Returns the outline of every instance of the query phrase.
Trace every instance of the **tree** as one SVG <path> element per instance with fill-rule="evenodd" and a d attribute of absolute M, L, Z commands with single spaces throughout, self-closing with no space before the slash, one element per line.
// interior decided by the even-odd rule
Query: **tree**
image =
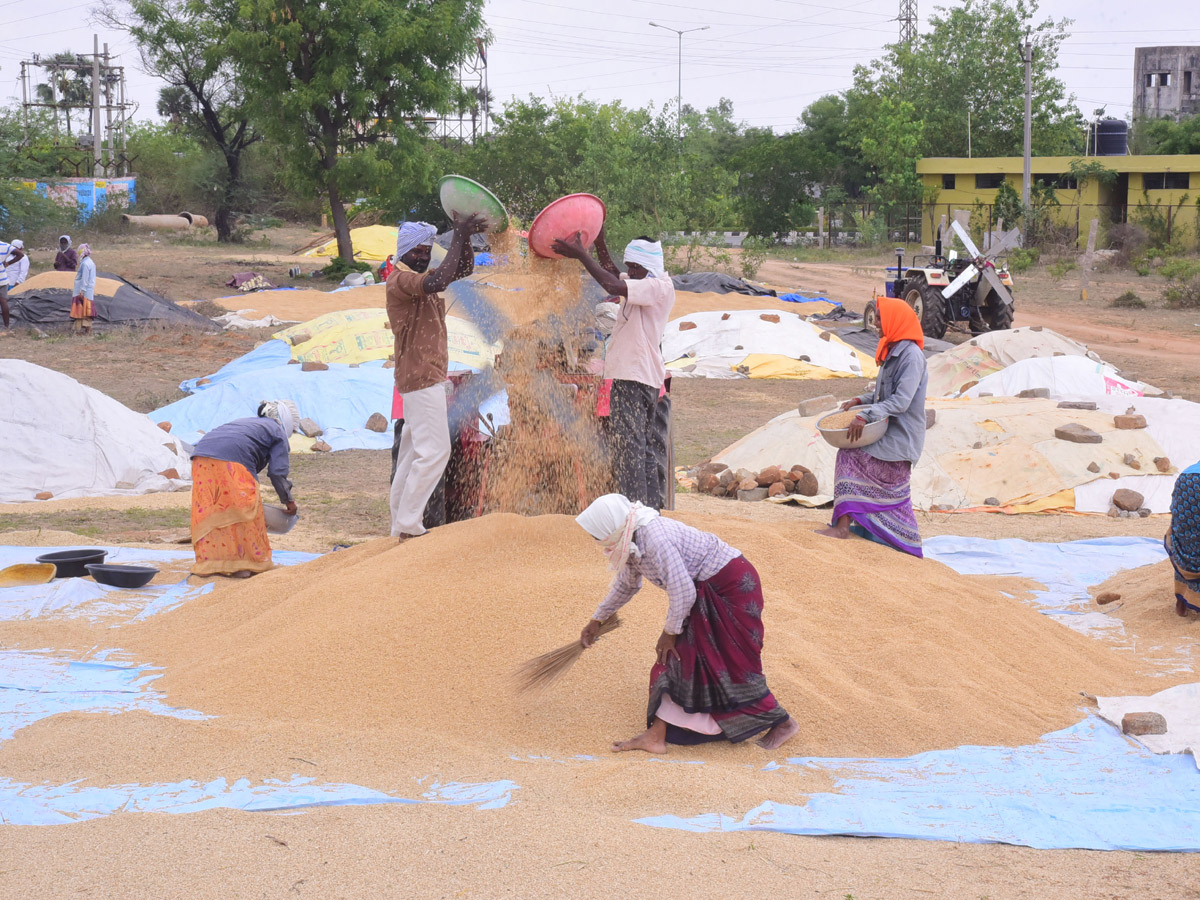
<path fill-rule="evenodd" d="M 964 0 L 961 6 L 940 10 L 930 17 L 928 30 L 911 43 L 891 45 L 882 58 L 856 70 L 854 87 L 846 94 L 850 105 L 869 110 L 871 98 L 888 97 L 911 104 L 915 118 L 922 123 L 921 156 L 1014 156 L 1022 153 L 1024 110 L 1024 67 L 1020 47 L 1028 34 L 1035 46 L 1032 68 L 1032 127 L 1034 155 L 1072 155 L 1083 150 L 1083 122 L 1056 71 L 1058 51 L 1068 32 L 1069 20 L 1038 19 L 1038 0 Z M 853 116 L 852 128 L 859 144 L 876 126 L 871 116 Z M 970 117 L 970 150 L 968 146 L 968 113 Z"/>
<path fill-rule="evenodd" d="M 359 185 L 384 179 L 409 177 L 424 168 L 420 123 L 426 114 L 453 109 L 460 93 L 454 70 L 475 48 L 475 38 L 482 36 L 482 0 L 294 0 L 286 5 L 270 0 L 213 0 L 211 7 L 222 21 L 234 24 L 223 49 L 231 55 L 241 85 L 252 102 L 257 121 L 285 149 L 292 178 L 298 186 L 321 189 L 328 197 L 340 256 L 352 261 L 353 251 L 343 200 Z"/>
<path fill-rule="evenodd" d="M 1194 115 L 1179 121 L 1166 118 L 1140 120 L 1135 123 L 1134 132 L 1135 152 L 1153 154 L 1200 154 L 1200 115 Z"/>
<path fill-rule="evenodd" d="M 188 130 L 208 143 L 221 157 L 224 169 L 214 212 L 214 223 L 219 241 L 228 242 L 234 238 L 233 217 L 243 186 L 242 164 L 244 151 L 262 138 L 251 124 L 244 93 L 226 56 L 225 44 L 237 29 L 236 19 L 214 14 L 213 6 L 197 0 L 133 0 L 124 8 L 106 7 L 101 14 L 104 21 L 129 33 L 137 42 L 143 69 L 169 83 L 160 96 L 158 111 L 180 122 Z"/>

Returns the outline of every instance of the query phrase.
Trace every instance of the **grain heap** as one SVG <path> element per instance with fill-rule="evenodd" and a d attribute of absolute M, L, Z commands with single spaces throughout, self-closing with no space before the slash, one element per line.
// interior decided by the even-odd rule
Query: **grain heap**
<path fill-rule="evenodd" d="M 1190 659 L 1194 651 L 1196 637 L 1200 632 L 1200 618 L 1193 613 L 1183 619 L 1175 613 L 1174 571 L 1170 561 L 1164 561 L 1156 564 L 1120 572 L 1092 590 L 1096 610 L 1113 616 L 1123 623 L 1125 634 L 1123 643 L 1130 648 L 1141 661 L 1159 660 L 1171 662 Z"/>

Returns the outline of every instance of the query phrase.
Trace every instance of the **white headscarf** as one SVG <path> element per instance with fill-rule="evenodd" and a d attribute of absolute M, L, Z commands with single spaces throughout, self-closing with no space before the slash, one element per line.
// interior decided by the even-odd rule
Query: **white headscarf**
<path fill-rule="evenodd" d="M 69 235 L 64 234 L 60 236 L 59 241 L 66 240 L 68 246 L 64 249 L 70 249 L 72 245 L 72 241 Z"/>
<path fill-rule="evenodd" d="M 11 247 L 15 249 L 24 250 L 24 245 L 23 240 L 19 239 L 16 239 L 11 242 Z"/>
<path fill-rule="evenodd" d="M 263 401 L 261 416 L 271 418 L 279 422 L 283 429 L 286 438 L 295 432 L 300 418 L 298 407 L 293 401 L 289 400 Z"/>
<path fill-rule="evenodd" d="M 575 520 L 594 538 L 602 542 L 602 547 L 612 570 L 617 571 L 623 566 L 631 553 L 636 553 L 636 547 L 632 542 L 633 533 L 640 527 L 660 516 L 658 512 L 639 503 L 632 503 L 624 495 L 613 493 L 596 498 Z"/>
<path fill-rule="evenodd" d="M 652 242 L 638 239 L 630 242 L 625 249 L 623 259 L 626 264 L 631 263 L 637 264 L 648 270 L 655 277 L 665 277 L 666 273 L 663 252 L 661 242 Z"/>
<path fill-rule="evenodd" d="M 395 260 L 400 261 L 402 257 L 412 250 L 420 246 L 431 245 L 437 233 L 435 226 L 425 222 L 404 221 L 400 225 L 398 233 Z"/>

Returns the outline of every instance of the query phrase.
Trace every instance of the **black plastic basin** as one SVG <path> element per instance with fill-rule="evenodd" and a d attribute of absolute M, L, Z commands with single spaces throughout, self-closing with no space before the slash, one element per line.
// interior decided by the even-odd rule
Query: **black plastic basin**
<path fill-rule="evenodd" d="M 90 563 L 94 564 L 102 563 L 107 555 L 107 551 L 100 549 L 83 549 L 53 552 L 36 557 L 37 563 L 50 563 L 56 565 L 56 578 L 77 577 L 84 577 L 88 575 L 85 566 Z"/>
<path fill-rule="evenodd" d="M 149 583 L 159 571 L 157 568 L 140 566 L 113 564 L 98 564 L 94 563 L 86 565 L 87 571 L 97 583 L 124 588 L 140 588 Z"/>

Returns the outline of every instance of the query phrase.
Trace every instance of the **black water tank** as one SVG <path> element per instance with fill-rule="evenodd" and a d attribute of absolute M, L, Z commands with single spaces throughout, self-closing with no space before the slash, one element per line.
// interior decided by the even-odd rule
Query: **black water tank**
<path fill-rule="evenodd" d="M 1109 118 L 1098 121 L 1095 127 L 1096 132 L 1095 147 L 1097 156 L 1125 156 L 1128 151 L 1128 125 L 1124 120 Z"/>

